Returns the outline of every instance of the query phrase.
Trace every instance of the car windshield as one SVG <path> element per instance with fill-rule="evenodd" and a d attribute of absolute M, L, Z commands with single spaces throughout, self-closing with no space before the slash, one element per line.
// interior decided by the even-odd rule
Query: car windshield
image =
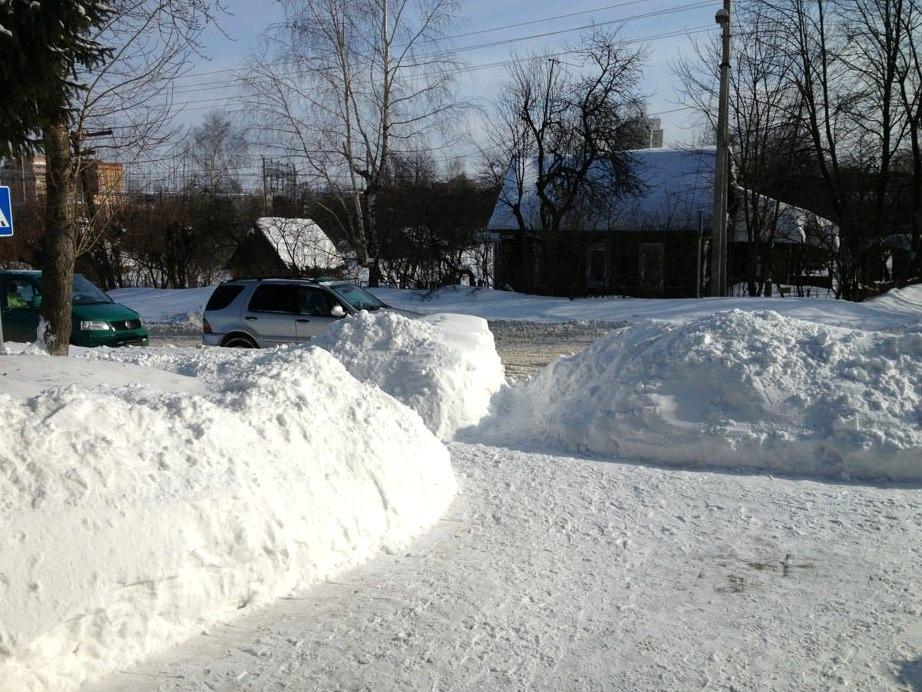
<path fill-rule="evenodd" d="M 365 310 L 372 311 L 387 307 L 386 305 L 369 292 L 356 286 L 349 284 L 339 284 L 331 287 L 334 292 L 356 310 Z"/>
<path fill-rule="evenodd" d="M 84 305 L 108 303 L 113 302 L 109 296 L 91 282 L 81 275 L 77 274 L 73 280 L 73 295 L 72 302 L 76 305 Z"/>

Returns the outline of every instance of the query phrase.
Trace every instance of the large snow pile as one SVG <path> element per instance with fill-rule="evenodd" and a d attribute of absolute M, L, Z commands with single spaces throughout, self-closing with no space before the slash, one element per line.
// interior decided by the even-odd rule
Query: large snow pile
<path fill-rule="evenodd" d="M 22 355 L 0 357 L 0 381 L 43 375 L 45 383 L 0 393 L 0 527 L 0 690 L 66 689 L 105 674 L 236 614 L 243 607 L 265 602 L 330 577 L 383 549 L 395 549 L 439 518 L 456 492 L 448 452 L 414 413 L 378 389 L 358 383 L 332 356 L 318 348 L 271 352 L 208 383 L 167 373 L 160 379 L 136 366 Z M 106 384 L 114 368 L 125 368 L 117 388 Z"/>
<path fill-rule="evenodd" d="M 471 316 L 440 314 L 416 320 L 392 312 L 362 313 L 340 321 L 311 342 L 333 354 L 360 381 L 375 384 L 420 414 L 429 429 L 443 439 L 449 439 L 461 428 L 476 424 L 487 414 L 492 396 L 505 384 L 503 365 L 496 351 L 493 337 L 485 320 Z"/>
<path fill-rule="evenodd" d="M 578 355 L 556 361 L 525 385 L 511 392 L 496 415 L 483 426 L 489 436 L 509 441 L 543 440 L 572 450 L 665 463 L 761 469 L 790 474 L 841 478 L 922 480 L 922 328 L 895 334 L 830 327 L 784 317 L 774 312 L 750 313 L 735 311 L 701 318 L 679 325 L 650 322 L 612 332 Z"/>

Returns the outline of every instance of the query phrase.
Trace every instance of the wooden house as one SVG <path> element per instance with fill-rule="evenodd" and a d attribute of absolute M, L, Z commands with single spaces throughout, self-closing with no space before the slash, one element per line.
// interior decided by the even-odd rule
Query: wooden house
<path fill-rule="evenodd" d="M 523 292 L 565 296 L 620 295 L 643 297 L 694 297 L 704 294 L 708 272 L 716 149 L 712 148 L 692 149 L 644 149 L 630 152 L 638 191 L 577 206 L 553 236 L 541 230 L 540 203 L 536 189 L 537 161 L 512 162 L 486 230 L 495 243 L 495 285 Z M 808 248 L 811 228 L 828 228 L 828 223 L 801 209 L 778 203 L 775 230 L 766 241 L 785 258 L 794 244 Z M 742 189 L 730 185 L 730 284 L 751 275 L 749 242 L 740 210 Z"/>

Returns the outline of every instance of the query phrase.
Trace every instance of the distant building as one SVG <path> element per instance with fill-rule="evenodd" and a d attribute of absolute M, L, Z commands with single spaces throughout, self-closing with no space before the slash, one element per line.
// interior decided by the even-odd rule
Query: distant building
<path fill-rule="evenodd" d="M 658 118 L 646 118 L 644 124 L 643 131 L 643 140 L 639 147 L 645 149 L 657 149 L 663 147 L 664 139 L 664 133 L 661 120 Z"/>
<path fill-rule="evenodd" d="M 495 285 L 524 292 L 570 296 L 613 294 L 646 297 L 694 297 L 699 294 L 707 275 L 716 153 L 714 148 L 684 150 L 655 148 L 631 151 L 640 188 L 637 192 L 581 205 L 562 222 L 558 233 L 551 237 L 542 230 L 537 189 L 537 160 L 528 160 L 521 171 L 514 164 L 508 173 L 487 228 L 496 244 Z M 827 221 L 806 210 L 778 202 L 773 205 L 772 233 L 760 240 L 771 245 L 778 279 L 808 272 L 817 256 L 835 240 L 835 228 Z M 731 284 L 751 276 L 749 244 L 739 207 L 742 188 L 731 184 L 731 234 L 729 240 Z M 525 227 L 521 227 L 515 211 L 516 205 Z"/>
<path fill-rule="evenodd" d="M 23 157 L 7 160 L 0 172 L 0 179 L 3 185 L 10 187 L 13 204 L 17 206 L 22 206 L 27 203 L 34 204 L 44 200 L 46 188 L 45 174 L 46 170 L 46 160 L 44 155 L 38 154 L 32 157 Z"/>
<path fill-rule="evenodd" d="M 343 275 L 349 263 L 346 257 L 312 219 L 299 218 L 263 217 L 258 219 L 228 261 L 226 268 L 234 277 L 299 276 Z"/>
<path fill-rule="evenodd" d="M 86 188 L 85 192 L 91 195 L 93 204 L 98 210 L 108 210 L 117 205 L 125 192 L 125 181 L 124 168 L 121 163 L 116 163 L 97 161 L 89 161 L 83 175 L 83 184 Z"/>
<path fill-rule="evenodd" d="M 46 191 L 46 157 L 40 153 L 30 157 L 24 157 L 7 160 L 0 173 L 2 184 L 10 187 L 14 205 L 18 206 L 43 204 Z M 86 185 L 96 209 L 109 209 L 115 205 L 125 191 L 125 183 L 124 168 L 122 164 L 98 161 L 87 161 L 81 184 Z"/>

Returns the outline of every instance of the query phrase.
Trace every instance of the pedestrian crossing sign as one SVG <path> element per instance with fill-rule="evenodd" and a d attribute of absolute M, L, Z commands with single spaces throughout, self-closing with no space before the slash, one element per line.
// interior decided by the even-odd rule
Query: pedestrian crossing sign
<path fill-rule="evenodd" d="M 6 237 L 13 236 L 13 221 L 11 199 L 9 187 L 4 186 L 0 186 L 0 237 Z"/>

